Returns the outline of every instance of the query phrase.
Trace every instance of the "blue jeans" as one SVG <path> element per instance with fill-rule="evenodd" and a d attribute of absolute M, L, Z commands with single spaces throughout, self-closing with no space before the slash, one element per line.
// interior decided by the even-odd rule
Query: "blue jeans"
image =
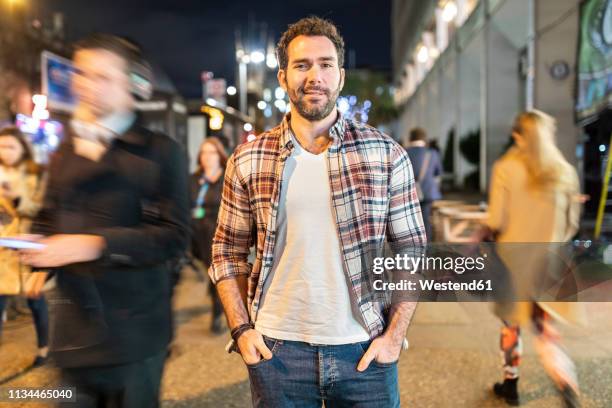
<path fill-rule="evenodd" d="M 27 302 L 32 314 L 37 336 L 37 344 L 39 348 L 46 347 L 48 343 L 49 320 L 47 304 L 43 294 L 39 298 L 33 299 L 28 298 Z M 0 335 L 2 332 L 2 327 L 3 323 L 1 318 L 5 308 L 8 297 L 4 295 L 0 295 Z"/>
<path fill-rule="evenodd" d="M 272 360 L 263 360 L 253 365 L 247 365 L 249 373 L 253 403 L 253 407 L 280 408 L 320 408 L 325 401 L 325 408 L 375 408 L 400 408 L 399 398 L 397 362 L 388 364 L 381 364 L 373 361 L 365 372 L 358 372 L 356 368 L 359 361 L 369 346 L 370 342 L 341 345 L 311 345 L 307 343 L 272 339 L 264 336 L 264 341 L 273 354 Z"/>

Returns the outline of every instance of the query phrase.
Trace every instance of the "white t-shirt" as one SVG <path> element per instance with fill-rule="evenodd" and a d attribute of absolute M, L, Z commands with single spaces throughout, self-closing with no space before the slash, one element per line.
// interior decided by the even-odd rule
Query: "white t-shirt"
<path fill-rule="evenodd" d="M 277 234 L 273 268 L 265 281 L 261 306 L 255 323 L 256 329 L 265 335 L 277 339 L 299 341 L 316 344 L 333 345 L 355 343 L 369 340 L 369 334 L 356 318 L 358 314 L 353 312 L 349 286 L 344 272 L 336 223 L 333 211 L 327 163 L 327 152 L 317 155 L 308 152 L 293 138 L 295 149 L 285 162 L 277 222 Z"/>

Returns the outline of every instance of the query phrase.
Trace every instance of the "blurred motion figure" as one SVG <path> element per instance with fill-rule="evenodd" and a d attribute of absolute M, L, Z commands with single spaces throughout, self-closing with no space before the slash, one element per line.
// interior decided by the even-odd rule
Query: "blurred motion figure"
<path fill-rule="evenodd" d="M 518 290 L 517 297 L 521 299 L 528 298 L 534 282 L 529 280 L 546 274 L 553 265 L 547 254 L 545 243 L 561 243 L 569 241 L 577 232 L 579 227 L 580 206 L 578 177 L 575 170 L 565 159 L 555 143 L 556 124 L 553 117 L 536 110 L 518 114 L 511 133 L 515 144 L 494 164 L 490 189 L 488 226 L 496 237 L 498 252 L 509 271 Z M 497 306 L 497 314 L 502 318 L 504 325 L 501 331 L 500 345 L 504 363 L 504 381 L 494 385 L 494 392 L 513 406 L 519 403 L 518 387 L 519 368 L 522 352 L 520 325 L 531 321 L 536 333 L 536 348 L 545 369 L 561 392 L 567 407 L 578 406 L 578 384 L 573 363 L 559 344 L 559 334 L 553 327 L 553 317 L 570 320 L 575 319 L 576 312 L 575 303 L 515 302 L 510 308 Z M 522 253 L 517 255 L 510 244 L 504 247 L 503 243 L 533 243 Z"/>
<path fill-rule="evenodd" d="M 42 209 L 35 221 L 32 232 L 46 236 L 39 241 L 46 246 L 41 250 L 22 251 L 23 260 L 36 268 L 51 268 L 57 277 L 58 298 L 53 309 L 50 355 L 61 369 L 63 384 L 76 387 L 77 401 L 66 406 L 146 408 L 158 406 L 160 382 L 171 334 L 170 277 L 171 263 L 186 250 L 189 237 L 189 210 L 187 161 L 180 147 L 167 136 L 152 132 L 140 126 L 135 110 L 135 99 L 149 99 L 152 89 L 152 74 L 138 47 L 128 40 L 105 34 L 95 34 L 77 43 L 74 58 L 75 75 L 72 85 L 78 102 L 65 139 L 51 162 L 47 191 Z"/>

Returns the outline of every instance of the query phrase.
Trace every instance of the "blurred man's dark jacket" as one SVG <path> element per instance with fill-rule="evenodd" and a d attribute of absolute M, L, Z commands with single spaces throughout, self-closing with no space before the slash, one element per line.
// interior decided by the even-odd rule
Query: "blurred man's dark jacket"
<path fill-rule="evenodd" d="M 32 232 L 46 235 L 59 234 L 91 234 L 105 237 L 107 247 L 101 259 L 91 262 L 71 265 L 53 270 L 57 278 L 57 296 L 50 300 L 52 313 L 50 354 L 60 367 L 80 367 L 123 364 L 143 359 L 163 351 L 171 339 L 170 273 L 173 262 L 183 254 L 189 241 L 189 209 L 187 160 L 180 146 L 166 136 L 152 132 L 134 124 L 127 132 L 114 140 L 102 158 L 96 162 L 75 154 L 72 142 L 73 135 L 69 133 L 51 161 L 49 181 L 44 206 L 34 224 Z"/>

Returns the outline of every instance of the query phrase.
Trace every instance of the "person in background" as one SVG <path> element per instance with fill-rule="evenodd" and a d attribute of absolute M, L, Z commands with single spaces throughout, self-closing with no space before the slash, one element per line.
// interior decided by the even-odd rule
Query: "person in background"
<path fill-rule="evenodd" d="M 57 279 L 57 299 L 51 321 L 50 357 L 61 370 L 61 383 L 75 388 L 76 402 L 61 402 L 68 407 L 152 408 L 159 406 L 159 394 L 163 370 L 172 336 L 170 275 L 173 262 L 187 250 L 190 233 L 187 159 L 184 150 L 168 136 L 145 129 L 135 108 L 136 101 L 150 99 L 153 89 L 152 71 L 137 45 L 126 39 L 106 34 L 94 34 L 75 44 L 72 87 L 77 103 L 63 142 L 51 160 L 47 188 L 42 208 L 34 222 L 31 232 L 45 236 L 38 241 L 45 246 L 41 249 L 21 251 L 23 260 L 36 268 L 51 269 Z"/>
<path fill-rule="evenodd" d="M 12 236 L 28 233 L 31 225 L 31 220 L 38 212 L 42 204 L 42 198 L 43 186 L 41 170 L 34 161 L 30 147 L 23 134 L 15 127 L 6 127 L 0 130 L 0 236 Z M 38 274 L 30 274 L 30 268 L 20 262 L 18 254 L 8 249 L 0 249 L 0 337 L 2 332 L 2 318 L 7 302 L 7 295 L 14 295 L 24 292 L 28 297 L 27 303 L 32 313 L 37 336 L 38 352 L 33 366 L 40 366 L 46 361 L 48 350 L 48 312 L 45 297 L 39 292 L 28 292 L 33 281 L 39 278 Z"/>
<path fill-rule="evenodd" d="M 409 142 L 407 152 L 414 172 L 421 209 L 428 239 L 432 241 L 431 214 L 433 202 L 442 198 L 440 187 L 440 178 L 443 172 L 440 155 L 435 149 L 428 147 L 427 140 L 427 135 L 424 129 L 420 128 L 414 128 L 410 131 Z"/>
<path fill-rule="evenodd" d="M 228 158 L 227 154 L 221 141 L 215 137 L 208 137 L 202 142 L 199 152 L 197 171 L 191 176 L 192 222 L 192 237 L 191 250 L 193 256 L 204 264 L 206 268 L 211 266 L 212 241 L 215 231 L 223 187 L 224 173 Z M 209 290 L 212 301 L 212 310 L 211 331 L 216 334 L 222 333 L 225 329 L 223 309 L 214 285 L 210 283 Z"/>
<path fill-rule="evenodd" d="M 488 228 L 496 238 L 497 251 L 509 271 L 520 301 L 530 296 L 526 294 L 532 285 L 525 289 L 526 276 L 534 276 L 536 282 L 554 266 L 549 255 L 548 244 L 568 242 L 579 229 L 580 201 L 578 177 L 576 171 L 565 159 L 555 143 L 556 124 L 552 117 L 540 111 L 528 111 L 517 116 L 512 132 L 514 144 L 493 166 L 489 198 L 489 211 Z M 504 309 L 498 303 L 496 311 L 503 321 L 500 342 L 501 351 L 504 361 L 504 381 L 494 385 L 494 392 L 511 405 L 519 405 L 518 385 L 520 360 L 522 356 L 520 324 L 531 322 L 536 332 L 536 348 L 545 369 L 562 394 L 567 407 L 578 407 L 578 383 L 573 363 L 559 344 L 559 334 L 553 326 L 554 316 L 565 321 L 577 320 L 577 305 L 563 302 L 551 303 L 522 301 Z M 504 247 L 504 243 L 531 243 L 518 255 L 511 244 Z"/>

